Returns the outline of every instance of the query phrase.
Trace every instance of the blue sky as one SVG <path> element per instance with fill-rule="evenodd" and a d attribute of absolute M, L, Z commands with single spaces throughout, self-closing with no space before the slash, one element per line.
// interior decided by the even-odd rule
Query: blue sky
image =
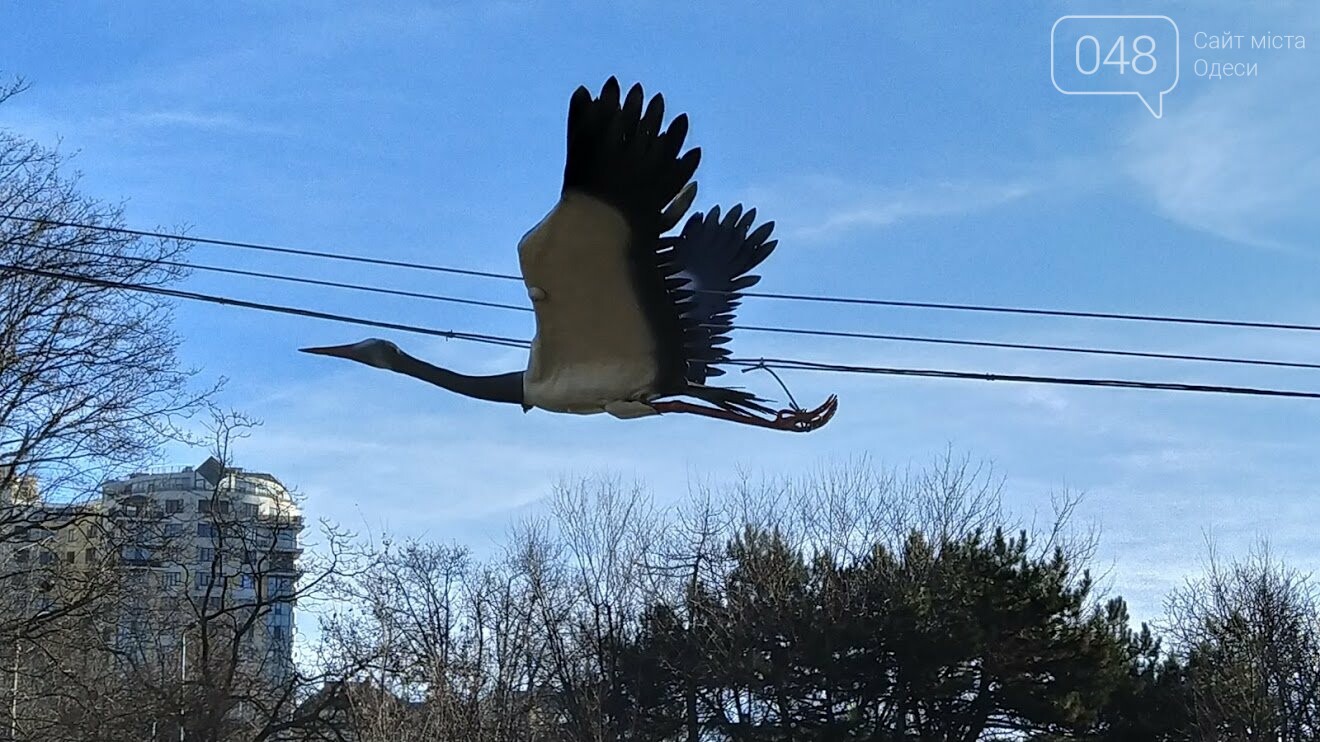
<path fill-rule="evenodd" d="M 1310 132 L 1320 110 L 1318 50 L 1196 50 L 1194 33 L 1299 34 L 1320 48 L 1320 15 L 1311 4 L 1158 3 L 756 4 L 446 2 L 382 7 L 324 2 L 7 5 L 0 13 L 0 69 L 29 78 L 33 89 L 0 108 L 0 124 L 76 154 L 88 194 L 124 204 L 131 227 L 187 227 L 195 234 L 511 272 L 518 238 L 554 204 L 562 171 L 564 111 L 573 88 L 615 75 L 665 93 L 670 111 L 691 114 L 690 142 L 703 147 L 698 206 L 745 201 L 779 224 L 780 249 L 764 266 L 764 290 L 1318 322 L 1320 144 Z M 1208 534 L 1228 556 L 1267 536 L 1277 554 L 1308 570 L 1320 563 L 1311 525 L 1320 513 L 1320 403 L 930 380 L 787 374 L 803 401 L 839 393 L 842 410 L 827 429 L 804 437 L 681 418 L 624 421 L 529 413 L 452 397 L 405 378 L 293 352 L 298 346 L 347 342 L 371 334 L 351 326 L 186 304 L 177 313 L 185 361 L 229 381 L 222 401 L 260 416 L 266 425 L 240 448 L 241 464 L 274 472 L 306 494 L 308 511 L 357 527 L 490 546 L 512 520 L 536 508 L 558 476 L 604 471 L 645 480 L 662 503 L 682 498 L 692 480 L 729 481 L 740 471 L 785 476 L 867 452 L 881 465 L 924 465 L 947 448 L 992 462 L 1006 479 L 1006 505 L 1023 517 L 1048 509 L 1051 491 L 1084 492 L 1079 518 L 1102 529 L 1098 565 L 1143 619 L 1158 615 L 1163 594 L 1200 568 Z M 745 323 L 1318 360 L 1315 336 L 747 301 Z M 1181 29 L 1181 76 L 1157 121 L 1131 96 L 1063 96 L 1050 84 L 1050 27 L 1064 13 L 1168 14 Z M 973 370 L 1320 388 L 1314 373 L 740 334 L 736 353 Z M 442 328 L 530 336 L 528 315 L 196 274 L 186 288 Z M 195 261 L 503 301 L 526 301 L 519 285 L 197 247 Z M 521 352 L 417 337 L 390 336 L 416 354 L 465 371 L 492 372 L 520 367 Z M 1194 60 L 1258 63 L 1257 77 L 1207 80 L 1192 73 Z M 771 379 L 745 377 L 770 393 Z"/>

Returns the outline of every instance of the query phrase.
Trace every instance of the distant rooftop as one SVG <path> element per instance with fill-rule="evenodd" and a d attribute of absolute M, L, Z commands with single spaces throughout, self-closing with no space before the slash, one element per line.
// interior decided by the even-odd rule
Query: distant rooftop
<path fill-rule="evenodd" d="M 293 504 L 287 489 L 279 479 L 270 473 L 250 471 L 237 467 L 226 467 L 213 455 L 197 466 L 158 466 L 133 473 L 124 478 L 106 482 L 101 489 L 106 495 L 117 496 L 150 491 L 193 490 L 199 488 L 193 477 L 199 477 L 210 487 L 215 487 L 228 477 L 234 478 L 231 484 L 233 490 L 240 493 L 263 494 Z M 183 475 L 185 482 L 172 481 Z"/>
<path fill-rule="evenodd" d="M 239 467 L 226 467 L 212 455 L 199 466 L 173 465 L 158 465 L 134 472 L 122 479 L 113 480 L 106 484 L 117 484 L 145 478 L 165 477 L 180 474 L 195 473 L 204 477 L 206 481 L 214 485 L 227 473 L 245 479 L 257 479 L 271 482 L 283 488 L 283 483 L 272 474 L 265 472 L 249 471 Z"/>

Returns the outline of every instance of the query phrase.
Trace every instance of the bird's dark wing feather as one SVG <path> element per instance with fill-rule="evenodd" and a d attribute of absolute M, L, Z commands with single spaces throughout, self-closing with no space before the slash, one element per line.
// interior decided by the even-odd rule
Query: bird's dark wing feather
<path fill-rule="evenodd" d="M 756 219 L 756 209 L 745 210 L 739 203 L 722 217 L 718 205 L 705 215 L 698 213 L 692 215 L 679 235 L 660 239 L 661 266 L 674 309 L 679 315 L 680 335 L 672 338 L 686 362 L 682 381 L 687 388 L 682 393 L 701 398 L 727 408 L 742 407 L 764 412 L 768 411 L 752 394 L 741 390 L 705 386 L 707 379 L 724 374 L 723 370 L 711 364 L 729 357 L 728 344 L 742 292 L 759 282 L 760 277 L 751 273 L 775 248 L 777 241 L 769 239 L 775 223 L 767 222 L 753 229 Z"/>
<path fill-rule="evenodd" d="M 590 195 L 618 209 L 628 221 L 631 238 L 628 255 L 636 294 L 657 341 L 656 353 L 660 382 L 684 375 L 686 362 L 680 347 L 664 339 L 682 336 L 683 330 L 661 266 L 660 242 L 663 212 L 690 181 L 700 161 L 700 148 L 681 152 L 689 128 L 686 114 L 678 115 L 663 131 L 664 101 L 660 94 L 646 102 L 641 85 L 634 85 L 622 99 L 618 81 L 611 77 L 596 98 L 583 86 L 572 95 L 568 117 L 567 154 L 563 186 L 564 193 L 575 192 Z"/>
<path fill-rule="evenodd" d="M 640 84 L 633 85 L 624 99 L 620 100 L 620 85 L 612 76 L 604 85 L 599 97 L 594 97 L 586 87 L 579 87 L 572 96 L 568 116 L 567 151 L 563 191 L 577 191 L 597 197 L 621 210 L 636 230 L 657 231 L 661 213 L 691 179 L 700 161 L 700 148 L 681 153 L 688 130 L 687 114 L 679 114 L 663 132 L 664 96 L 657 94 L 643 107 L 645 96 Z"/>

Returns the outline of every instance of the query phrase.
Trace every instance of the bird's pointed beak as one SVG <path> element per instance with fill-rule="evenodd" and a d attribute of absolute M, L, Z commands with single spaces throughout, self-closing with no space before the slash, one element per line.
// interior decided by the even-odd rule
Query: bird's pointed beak
<path fill-rule="evenodd" d="M 299 352 L 335 357 L 353 359 L 354 357 L 352 352 L 356 344 L 334 346 L 312 347 L 299 348 Z"/>

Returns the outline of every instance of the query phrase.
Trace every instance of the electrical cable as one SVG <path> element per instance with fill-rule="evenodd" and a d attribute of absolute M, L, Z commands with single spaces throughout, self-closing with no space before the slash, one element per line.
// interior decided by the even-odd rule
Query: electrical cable
<path fill-rule="evenodd" d="M 741 331 L 807 336 L 864 339 L 909 343 L 1080 354 L 1148 359 L 1307 369 L 1320 369 L 1320 363 L 1264 359 L 1060 345 L 859 332 L 849 331 L 737 324 L 732 328 Z M 295 276 L 290 276 L 210 265 L 131 256 L 122 256 L 70 247 L 41 245 L 15 242 L 33 248 L 51 247 L 63 251 L 110 259 L 125 259 L 145 263 L 292 283 L 327 287 L 522 312 L 533 312 L 532 307 L 424 292 L 417 292 Z"/>
<path fill-rule="evenodd" d="M 768 358 L 752 359 L 731 358 L 716 364 L 721 365 L 839 373 L 920 377 L 1098 387 L 1110 387 L 1151 390 L 1294 398 L 1320 399 L 1320 392 L 1266 388 L 1118 379 L 1064 377 L 932 369 L 920 369 L 839 364 L 797 359 Z M 300 308 L 240 300 L 232 298 L 108 280 L 0 263 L 0 269 L 123 290 L 143 292 L 170 297 L 396 330 L 510 347 L 527 348 L 530 344 L 525 340 L 494 335 L 433 329 L 399 323 L 384 322 Z"/>
<path fill-rule="evenodd" d="M 1072 310 L 961 303 L 901 300 L 807 294 L 741 291 L 741 297 L 760 299 L 890 307 L 1073 318 L 1131 321 L 1259 329 L 1320 332 L 1320 325 L 1307 323 L 1241 320 L 1133 313 Z M 464 269 L 431 264 L 381 259 L 338 253 L 167 233 L 11 215 L 0 215 L 0 220 L 11 220 L 38 225 L 97 230 L 113 233 L 296 255 L 504 280 L 522 280 L 519 275 Z M 702 293 L 728 294 L 732 292 L 700 289 Z"/>

